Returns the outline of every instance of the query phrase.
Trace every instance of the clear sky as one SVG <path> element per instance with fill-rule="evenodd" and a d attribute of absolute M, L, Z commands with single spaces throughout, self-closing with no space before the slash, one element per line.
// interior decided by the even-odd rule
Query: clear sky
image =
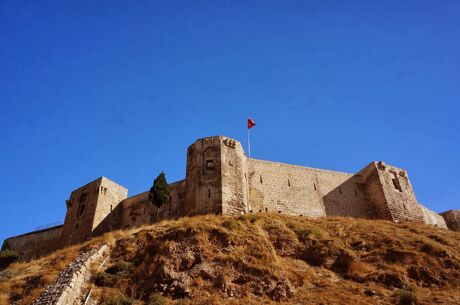
<path fill-rule="evenodd" d="M 246 118 L 251 115 L 258 125 L 252 129 L 252 155 L 257 158 L 354 173 L 373 160 L 383 160 L 408 171 L 419 201 L 437 212 L 460 207 L 459 193 L 460 118 L 460 1 L 450 1 L 178 1 L 36 1 L 2 0 L 0 6 L 0 240 L 64 219 L 65 201 L 72 190 L 100 176 L 104 175 L 128 188 L 130 196 L 147 190 L 162 169 L 170 182 L 184 178 L 186 149 L 197 138 L 213 135 L 225 135 L 238 139 L 246 146 Z"/>

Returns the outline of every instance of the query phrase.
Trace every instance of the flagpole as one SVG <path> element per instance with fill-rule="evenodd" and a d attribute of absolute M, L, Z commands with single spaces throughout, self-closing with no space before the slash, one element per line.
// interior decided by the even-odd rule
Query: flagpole
<path fill-rule="evenodd" d="M 248 149 L 249 159 L 251 155 L 250 142 L 250 130 L 248 127 Z"/>

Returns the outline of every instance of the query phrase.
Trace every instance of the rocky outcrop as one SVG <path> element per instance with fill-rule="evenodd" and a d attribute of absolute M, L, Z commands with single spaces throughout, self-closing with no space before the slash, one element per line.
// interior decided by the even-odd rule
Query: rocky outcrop
<path fill-rule="evenodd" d="M 34 301 L 31 305 L 74 305 L 81 304 L 81 299 L 80 297 L 82 293 L 84 283 L 90 276 L 89 268 L 92 262 L 101 257 L 107 248 L 106 244 L 81 254 L 60 273 L 57 280 L 52 284 L 41 294 L 39 298 Z"/>
<path fill-rule="evenodd" d="M 446 223 L 449 229 L 455 231 L 460 232 L 460 210 L 450 210 L 440 214 L 445 220 Z"/>

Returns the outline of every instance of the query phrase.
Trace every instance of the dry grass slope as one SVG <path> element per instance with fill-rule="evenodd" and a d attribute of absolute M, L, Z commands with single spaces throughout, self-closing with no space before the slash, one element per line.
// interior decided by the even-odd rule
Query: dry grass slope
<path fill-rule="evenodd" d="M 78 252 L 99 243 L 106 242 L 112 247 L 111 258 L 104 271 L 93 277 L 99 283 L 93 295 L 104 304 L 281 304 L 460 304 L 460 234 L 430 226 L 408 223 L 396 224 L 391 222 L 362 220 L 347 218 L 331 218 L 313 219 L 275 214 L 254 214 L 240 217 L 214 216 L 202 216 L 163 222 L 129 231 L 113 232 L 82 245 L 71 247 L 30 263 L 14 264 L 0 274 L 0 305 L 8 304 L 12 301 L 20 301 L 16 304 L 29 304 Z"/>
<path fill-rule="evenodd" d="M 19 305 L 31 304 L 45 289 L 50 284 L 54 282 L 59 274 L 70 262 L 76 258 L 79 253 L 87 251 L 97 245 L 104 243 L 111 245 L 115 245 L 115 241 L 129 232 L 123 232 L 115 231 L 82 244 L 71 246 L 53 253 L 47 256 L 28 262 L 22 262 L 14 263 L 4 270 L 0 271 L 0 305 L 7 305 L 13 303 Z"/>

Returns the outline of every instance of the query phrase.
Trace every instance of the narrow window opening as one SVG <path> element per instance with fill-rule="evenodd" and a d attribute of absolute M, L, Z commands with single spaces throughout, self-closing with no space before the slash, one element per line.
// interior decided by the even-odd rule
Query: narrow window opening
<path fill-rule="evenodd" d="M 338 189 L 340 194 L 342 194 L 342 191 L 340 186 L 339 189 Z"/>
<path fill-rule="evenodd" d="M 316 183 L 314 183 L 314 190 L 317 190 Z"/>
<path fill-rule="evenodd" d="M 358 196 L 358 193 L 356 187 L 355 190 L 355 196 Z"/>
<path fill-rule="evenodd" d="M 84 203 L 81 207 L 79 214 L 80 217 L 84 212 L 86 203 L 85 205 Z"/>
<path fill-rule="evenodd" d="M 212 197 L 211 196 L 211 191 L 212 190 L 208 189 L 208 198 Z"/>
<path fill-rule="evenodd" d="M 76 213 L 76 217 L 77 219 L 83 214 L 85 209 L 86 203 L 87 194 L 86 193 L 82 193 L 78 201 L 78 205 Z"/>
<path fill-rule="evenodd" d="M 290 179 L 288 179 L 288 186 L 291 187 Z"/>
<path fill-rule="evenodd" d="M 402 188 L 398 177 L 397 177 L 396 173 L 393 172 L 392 175 L 393 173 L 394 178 L 392 179 L 393 183 L 395 189 L 401 192 L 402 192 Z"/>
<path fill-rule="evenodd" d="M 208 160 L 206 160 L 206 168 L 210 170 L 214 169 L 214 163 L 212 159 Z"/>
<path fill-rule="evenodd" d="M 268 212 L 268 208 L 265 208 L 265 212 Z"/>
<path fill-rule="evenodd" d="M 110 204 L 110 212 L 112 212 L 113 208 L 112 204 L 111 206 Z"/>
<path fill-rule="evenodd" d="M 76 223 L 76 228 L 78 228 L 78 223 Z"/>
<path fill-rule="evenodd" d="M 259 176 L 260 178 L 260 183 L 263 183 L 263 180 L 261 175 Z"/>

